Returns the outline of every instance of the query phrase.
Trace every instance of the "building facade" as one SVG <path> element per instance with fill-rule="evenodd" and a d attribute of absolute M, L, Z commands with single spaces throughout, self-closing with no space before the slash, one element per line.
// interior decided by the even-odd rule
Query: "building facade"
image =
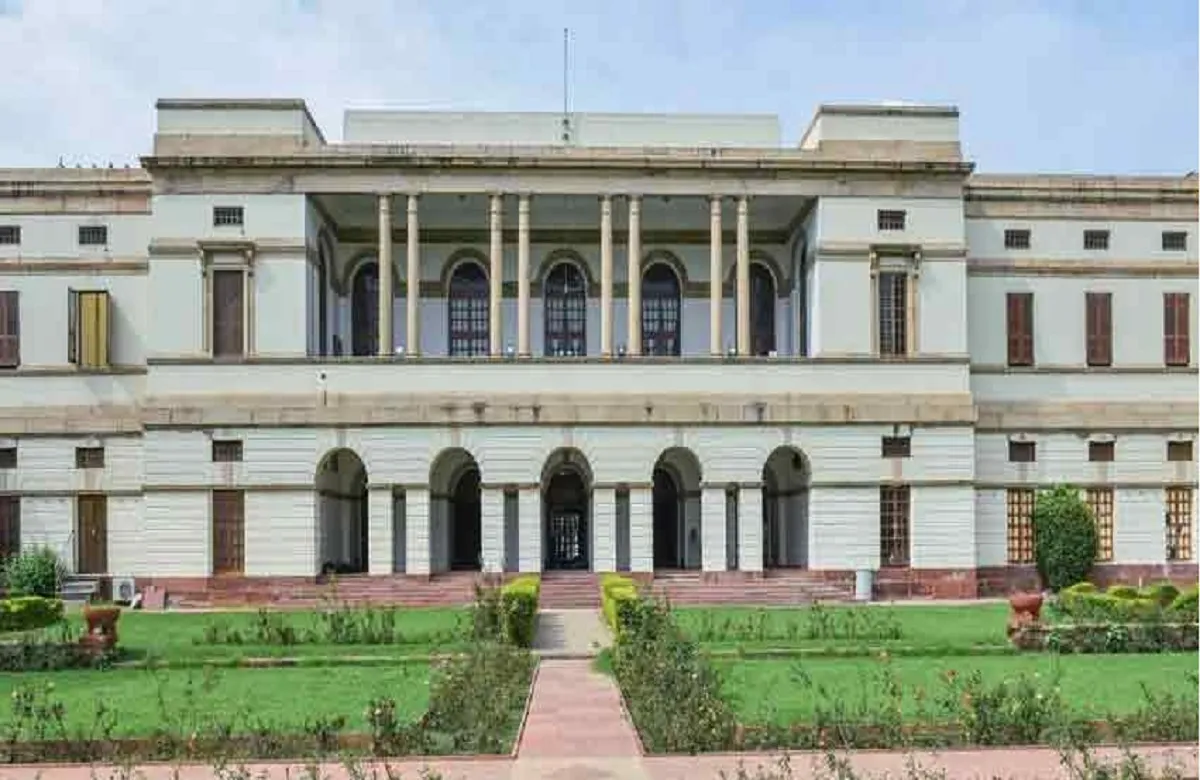
<path fill-rule="evenodd" d="M 0 170 L 0 552 L 48 544 L 79 574 L 131 577 L 185 591 L 243 578 L 314 578 L 324 572 L 427 576 L 455 570 L 698 571 L 729 582 L 780 572 L 844 583 L 859 569 L 877 570 L 879 588 L 957 597 L 1005 589 L 1031 576 L 1030 514 L 1036 489 L 1067 482 L 1083 490 L 1101 531 L 1101 578 L 1195 578 L 1197 387 L 1197 177 L 984 176 L 963 158 L 955 108 L 902 105 L 821 106 L 797 145 L 785 144 L 774 116 L 347 112 L 342 143 L 327 142 L 302 101 L 159 101 L 153 149 L 138 169 Z"/>

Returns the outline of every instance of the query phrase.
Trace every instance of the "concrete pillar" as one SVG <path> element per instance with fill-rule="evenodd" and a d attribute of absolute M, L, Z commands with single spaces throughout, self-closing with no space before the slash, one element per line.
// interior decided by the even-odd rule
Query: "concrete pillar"
<path fill-rule="evenodd" d="M 393 312 L 392 235 L 391 194 L 381 194 L 378 198 L 378 317 L 377 352 L 379 356 L 389 356 L 393 354 Z"/>
<path fill-rule="evenodd" d="M 530 340 L 530 196 L 524 194 L 519 196 L 518 213 L 518 354 L 526 357 L 531 355 Z"/>
<path fill-rule="evenodd" d="M 652 489 L 648 486 L 640 487 L 636 486 L 629 488 L 630 539 L 630 568 L 632 572 L 653 573 L 653 514 Z"/>
<path fill-rule="evenodd" d="M 763 571 L 763 500 L 762 491 L 759 486 L 742 486 L 739 491 L 738 508 L 738 556 L 739 568 L 744 571 L 759 572 Z"/>
<path fill-rule="evenodd" d="M 628 340 L 627 352 L 631 355 L 640 355 L 642 351 L 642 334 L 641 251 L 641 201 L 639 196 L 633 195 L 629 200 L 627 259 L 628 293 L 627 298 Z"/>
<path fill-rule="evenodd" d="M 488 486 L 481 489 L 481 568 L 484 573 L 500 573 L 504 570 L 504 491 L 500 488 Z"/>
<path fill-rule="evenodd" d="M 598 572 L 616 572 L 616 500 L 615 489 L 607 487 L 593 489 L 592 508 L 593 515 L 591 519 L 592 531 L 592 570 Z"/>
<path fill-rule="evenodd" d="M 424 488 L 411 488 L 406 493 L 406 571 L 411 574 L 429 575 L 432 571 L 431 548 L 431 495 L 429 490 Z"/>
<path fill-rule="evenodd" d="M 748 356 L 751 351 L 751 336 L 750 331 L 751 323 L 750 300 L 750 264 L 749 255 L 748 200 L 746 196 L 740 196 L 737 203 L 736 249 L 737 351 L 739 356 Z"/>
<path fill-rule="evenodd" d="M 407 198 L 407 216 L 406 235 L 407 243 L 406 266 L 407 287 L 406 310 L 407 354 L 418 357 L 421 353 L 420 322 L 420 278 L 418 195 L 410 194 Z"/>
<path fill-rule="evenodd" d="M 721 205 L 721 197 L 715 196 L 710 199 L 710 292 L 709 296 L 710 310 L 710 352 L 714 357 L 723 354 L 722 341 L 723 274 L 723 243 Z"/>
<path fill-rule="evenodd" d="M 613 256 L 612 233 L 612 204 L 610 196 L 605 195 L 601 197 L 600 251 L 601 255 L 601 355 L 609 358 L 613 352 L 614 325 L 613 320 Z"/>
<path fill-rule="evenodd" d="M 490 196 L 489 211 L 489 232 L 490 236 L 489 247 L 490 269 L 489 275 L 490 295 L 490 322 L 489 326 L 490 348 L 490 356 L 497 357 L 501 355 L 502 347 L 502 322 L 501 317 L 502 293 L 502 197 L 499 193 Z"/>
<path fill-rule="evenodd" d="M 701 494 L 702 554 L 702 567 L 704 571 L 725 571 L 727 567 L 726 512 L 726 490 L 722 487 L 704 487 Z"/>
<path fill-rule="evenodd" d="M 522 486 L 518 492 L 519 531 L 518 568 L 521 573 L 541 573 L 543 560 L 542 549 L 542 512 L 539 487 L 533 486 Z"/>
<path fill-rule="evenodd" d="M 394 570 L 393 537 L 393 502 L 392 489 L 388 487 L 372 487 L 368 492 L 368 572 L 373 575 L 391 574 Z"/>

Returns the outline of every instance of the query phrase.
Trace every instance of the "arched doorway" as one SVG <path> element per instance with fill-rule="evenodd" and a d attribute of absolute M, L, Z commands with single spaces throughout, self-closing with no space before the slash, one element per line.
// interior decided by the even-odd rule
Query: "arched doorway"
<path fill-rule="evenodd" d="M 448 286 L 448 305 L 447 309 L 449 345 L 449 356 L 487 356 L 490 350 L 490 292 L 487 272 L 482 264 L 472 259 L 461 262 L 452 270 Z"/>
<path fill-rule="evenodd" d="M 548 356 L 582 357 L 587 355 L 587 280 L 578 265 L 568 261 L 559 261 L 546 274 L 544 282 L 544 353 Z"/>
<path fill-rule="evenodd" d="M 775 449 L 768 458 L 763 470 L 763 564 L 765 568 L 806 567 L 808 559 L 808 514 L 811 471 L 805 455 L 794 447 L 785 446 Z"/>
<path fill-rule="evenodd" d="M 681 352 L 681 335 L 682 288 L 679 277 L 671 266 L 664 262 L 655 262 L 644 271 L 642 282 L 642 355 L 679 356 Z"/>
<path fill-rule="evenodd" d="M 315 480 L 317 515 L 319 572 L 324 575 L 333 574 L 364 573 L 368 570 L 368 544 L 369 510 L 366 467 L 360 457 L 352 450 L 341 448 L 328 452 L 316 468 Z"/>
<path fill-rule="evenodd" d="M 575 450 L 566 449 L 557 451 L 549 458 L 543 471 L 542 486 L 543 526 L 543 564 L 545 570 L 587 570 L 590 566 L 591 556 L 590 544 L 591 472 L 585 458 Z"/>
<path fill-rule="evenodd" d="M 430 480 L 432 504 L 431 529 L 431 560 L 433 570 L 479 571 L 481 567 L 482 538 L 481 525 L 481 472 L 473 456 L 461 447 L 444 450 L 436 459 L 431 469 Z"/>
<path fill-rule="evenodd" d="M 776 303 L 777 295 L 775 279 L 769 268 L 761 262 L 754 262 L 750 268 L 750 276 L 751 356 L 766 356 L 776 350 Z"/>
<path fill-rule="evenodd" d="M 362 262 L 354 275 L 351 286 L 351 347 L 353 356 L 372 356 L 378 353 L 378 288 L 379 278 L 377 261 L 371 260 Z"/>
<path fill-rule="evenodd" d="M 700 493 L 701 473 L 699 461 L 690 450 L 674 446 L 662 453 L 655 464 L 652 477 L 652 517 L 654 569 L 687 569 L 700 567 L 702 558 Z"/>

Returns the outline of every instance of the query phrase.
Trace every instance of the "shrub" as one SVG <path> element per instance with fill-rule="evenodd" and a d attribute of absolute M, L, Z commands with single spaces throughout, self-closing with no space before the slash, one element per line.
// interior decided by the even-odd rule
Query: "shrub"
<path fill-rule="evenodd" d="M 1193 623 L 1198 620 L 1198 597 L 1200 597 L 1200 588 L 1192 586 L 1179 593 L 1169 606 L 1169 611 L 1181 619 L 1186 619 Z"/>
<path fill-rule="evenodd" d="M 39 596 L 45 598 L 52 598 L 58 595 L 59 588 L 65 569 L 57 554 L 49 547 L 41 547 L 15 556 L 7 563 L 4 573 L 5 584 L 9 596 Z"/>
<path fill-rule="evenodd" d="M 64 611 L 63 601 L 55 598 L 45 598 L 38 596 L 21 596 L 0 601 L 0 631 L 6 632 L 19 631 L 29 631 L 44 628 L 62 621 Z"/>
<path fill-rule="evenodd" d="M 1136 587 L 1125 585 L 1115 585 L 1108 588 L 1107 595 L 1115 599 L 1128 600 L 1137 599 L 1141 595 Z"/>
<path fill-rule="evenodd" d="M 1148 586 L 1141 590 L 1140 595 L 1144 598 L 1154 600 L 1162 607 L 1169 607 L 1178 596 L 1180 592 L 1178 588 L 1171 583 L 1167 582 L 1163 582 Z"/>
<path fill-rule="evenodd" d="M 1055 592 L 1085 580 L 1096 558 L 1098 539 L 1095 523 L 1091 512 L 1074 487 L 1059 486 L 1040 493 L 1037 497 L 1033 513 L 1034 548 L 1038 572 L 1044 585 Z"/>
<path fill-rule="evenodd" d="M 528 648 L 532 647 L 535 634 L 540 591 L 540 578 L 536 575 L 523 575 L 514 579 L 502 587 L 500 595 L 500 624 L 504 641 L 517 647 Z"/>
<path fill-rule="evenodd" d="M 636 584 L 631 578 L 615 574 L 605 574 L 601 581 L 602 609 L 606 622 L 615 637 L 623 631 L 628 630 L 637 619 L 636 614 L 639 607 L 639 595 Z"/>

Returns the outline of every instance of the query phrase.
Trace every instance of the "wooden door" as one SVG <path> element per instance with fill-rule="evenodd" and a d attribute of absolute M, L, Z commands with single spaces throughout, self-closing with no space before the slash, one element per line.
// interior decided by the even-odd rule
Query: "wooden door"
<path fill-rule="evenodd" d="M 108 569 L 107 556 L 107 504 L 105 495 L 79 495 L 77 507 L 77 562 L 76 571 L 80 574 L 106 574 Z"/>
<path fill-rule="evenodd" d="M 212 507 L 213 571 L 214 575 L 241 575 L 244 571 L 244 493 L 239 490 L 220 490 L 212 492 Z"/>

